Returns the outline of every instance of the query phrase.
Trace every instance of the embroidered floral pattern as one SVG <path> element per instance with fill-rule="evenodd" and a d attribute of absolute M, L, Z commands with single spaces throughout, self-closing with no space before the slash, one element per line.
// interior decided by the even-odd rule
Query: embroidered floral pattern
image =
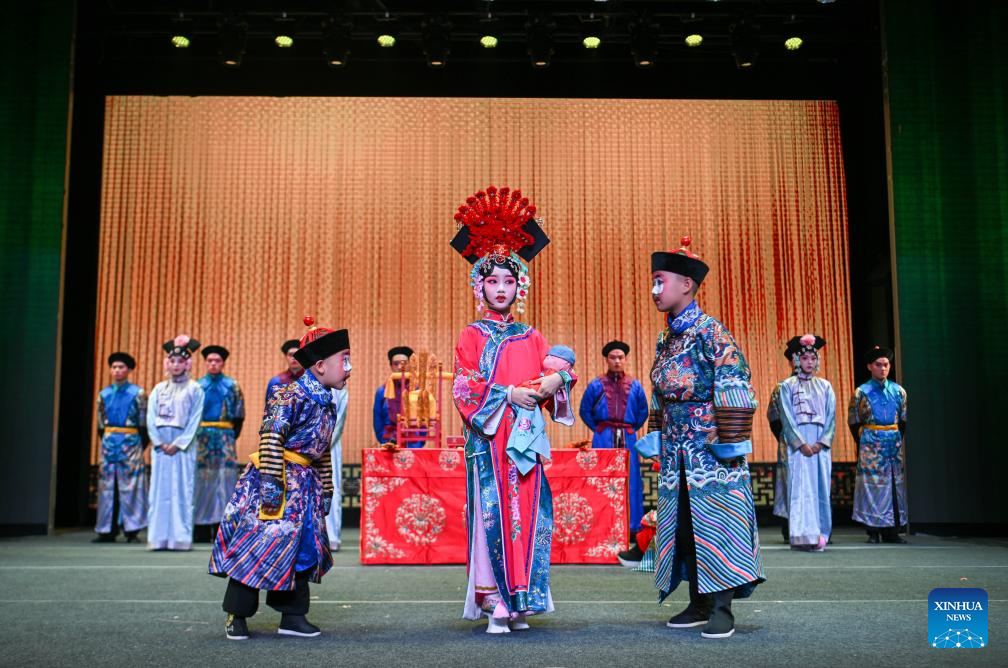
<path fill-rule="evenodd" d="M 415 456 L 412 451 L 406 449 L 396 450 L 392 457 L 394 466 L 398 469 L 403 470 L 407 470 L 414 464 Z"/>
<path fill-rule="evenodd" d="M 554 536 L 557 541 L 562 544 L 572 544 L 584 541 L 592 527 L 594 518 L 593 510 L 587 500 L 579 494 L 572 492 L 566 492 L 555 497 L 553 506 L 555 527 Z"/>
<path fill-rule="evenodd" d="M 424 494 L 413 494 L 402 501 L 396 512 L 396 523 L 399 534 L 409 542 L 418 545 L 428 545 L 436 542 L 444 527 L 446 515 L 445 510 L 440 501 L 435 497 Z"/>
<path fill-rule="evenodd" d="M 438 463 L 441 469 L 445 471 L 451 471 L 458 467 L 461 460 L 460 454 L 456 451 L 448 450 L 444 450 L 439 455 Z"/>
<path fill-rule="evenodd" d="M 580 467 L 586 471 L 594 469 L 598 463 L 598 454 L 592 450 L 583 450 L 576 455 L 576 459 Z"/>

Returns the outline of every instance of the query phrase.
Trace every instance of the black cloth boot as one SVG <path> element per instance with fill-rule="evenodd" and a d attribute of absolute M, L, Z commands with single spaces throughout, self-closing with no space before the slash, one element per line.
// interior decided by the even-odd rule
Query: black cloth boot
<path fill-rule="evenodd" d="M 278 634 L 300 637 L 314 637 L 320 635 L 320 629 L 309 622 L 305 617 L 310 607 L 309 572 L 305 571 L 295 574 L 295 589 L 291 591 L 270 591 L 267 595 L 267 605 L 282 613 L 282 617 L 278 630 Z"/>
<path fill-rule="evenodd" d="M 881 541 L 880 533 L 880 529 L 873 527 L 866 527 L 868 537 L 866 542 L 869 544 L 879 544 Z"/>
<path fill-rule="evenodd" d="M 683 611 L 669 619 L 666 626 L 670 628 L 689 628 L 703 625 L 709 623 L 712 601 L 710 596 L 699 592 L 698 587 L 695 538 L 694 537 L 687 482 L 685 474 L 684 461 L 680 458 L 679 484 L 676 537 L 676 547 L 677 557 L 687 565 L 689 584 L 690 603 Z"/>
<path fill-rule="evenodd" d="M 254 615 L 258 609 L 259 599 L 259 590 L 248 586 L 230 577 L 222 605 L 223 610 L 228 613 L 225 622 L 226 637 L 231 640 L 247 640 L 250 636 L 245 619 Z"/>
<path fill-rule="evenodd" d="M 731 604 L 735 590 L 734 588 L 712 593 L 713 611 L 709 621 L 700 634 L 705 638 L 718 639 L 727 638 L 734 634 L 734 619 L 731 609 Z"/>
<path fill-rule="evenodd" d="M 138 536 L 139 530 L 134 530 L 132 531 L 124 531 L 125 538 L 127 543 L 140 543 Z"/>
<path fill-rule="evenodd" d="M 308 571 L 295 573 L 295 588 L 291 590 L 272 590 L 267 592 L 266 602 L 268 606 L 285 615 L 298 615 L 303 616 L 308 613 L 310 601 L 309 580 Z"/>

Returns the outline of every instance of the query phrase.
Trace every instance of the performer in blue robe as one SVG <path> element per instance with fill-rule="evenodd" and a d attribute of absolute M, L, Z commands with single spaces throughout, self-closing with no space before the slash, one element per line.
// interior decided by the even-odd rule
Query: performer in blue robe
<path fill-rule="evenodd" d="M 128 543 L 138 542 L 137 533 L 147 526 L 147 473 L 143 453 L 147 442 L 146 425 L 146 396 L 143 388 L 128 381 L 129 374 L 136 366 L 134 358 L 126 352 L 115 352 L 107 358 L 113 382 L 98 394 L 97 428 L 101 443 L 102 456 L 98 473 L 97 518 L 95 530 L 98 535 L 92 542 L 114 542 L 116 534 L 121 526 Z"/>
<path fill-rule="evenodd" d="M 788 520 L 788 539 L 792 548 L 822 552 L 827 545 L 832 529 L 830 498 L 831 468 L 831 447 L 835 432 L 836 399 L 832 386 L 828 381 L 815 375 L 819 365 L 819 351 L 827 342 L 812 333 L 789 340 L 785 355 L 793 365 L 795 373 L 777 385 L 767 418 L 778 417 L 780 426 L 774 430 L 779 439 L 776 493 L 773 513 Z"/>
<path fill-rule="evenodd" d="M 396 442 L 396 420 L 401 411 L 401 399 L 398 390 L 400 384 L 396 383 L 396 396 L 386 396 L 386 386 L 381 384 L 376 391 L 373 406 L 373 429 L 377 443 L 382 444 Z M 414 351 L 407 346 L 398 346 L 389 350 L 387 355 L 391 373 L 406 372 L 410 357 Z M 423 447 L 425 441 L 415 441 L 404 444 L 408 448 L 418 448 Z"/>
<path fill-rule="evenodd" d="M 296 353 L 301 342 L 297 339 L 291 339 L 284 342 L 281 347 L 281 351 L 284 355 L 287 363 L 287 369 L 274 376 L 268 381 L 265 396 L 265 406 L 273 395 L 277 388 L 284 387 L 300 377 L 305 371 L 298 362 L 296 358 Z"/>
<path fill-rule="evenodd" d="M 626 358 L 630 350 L 629 345 L 621 341 L 611 341 L 602 348 L 602 355 L 606 360 L 607 372 L 591 381 L 586 388 L 580 404 L 579 413 L 581 420 L 593 431 L 592 448 L 627 448 L 630 453 L 629 488 L 629 526 L 632 534 L 640 530 L 643 513 L 643 490 L 639 458 L 633 447 L 639 431 L 648 420 L 648 402 L 646 394 L 640 382 L 625 372 Z"/>
<path fill-rule="evenodd" d="M 309 580 L 318 583 L 333 564 L 325 520 L 334 500 L 333 468 L 329 450 L 337 418 L 331 389 L 343 389 L 351 371 L 348 331 L 315 327 L 313 317 L 304 318 L 310 329 L 300 342 L 296 357 L 306 372 L 296 381 L 276 390 L 270 399 L 260 431 L 259 448 L 238 481 L 217 534 L 208 568 L 210 574 L 229 578 L 223 604 L 227 638 L 241 641 L 249 637 L 246 619 L 257 612 L 260 588 L 267 590 L 266 604 L 282 613 L 278 634 L 305 637 L 319 636 L 321 630 L 306 620 L 310 600 Z"/>
<path fill-rule="evenodd" d="M 873 378 L 857 388 L 849 404 L 848 423 L 852 435 L 858 443 L 858 459 L 855 489 L 853 519 L 865 525 L 868 533 L 868 543 L 906 543 L 899 535 L 899 529 L 907 523 L 907 516 L 903 440 L 907 419 L 907 393 L 901 386 L 888 379 L 893 353 L 889 348 L 875 346 L 865 354 L 864 361 Z"/>
<path fill-rule="evenodd" d="M 746 454 L 751 453 L 752 416 L 757 407 L 748 364 L 733 336 L 722 323 L 702 311 L 693 299 L 709 267 L 688 249 L 690 237 L 683 237 L 680 250 L 652 253 L 652 297 L 658 310 L 666 315 L 667 328 L 659 337 L 650 378 L 662 408 L 661 465 L 657 514 L 655 580 L 661 602 L 685 579 L 689 582 L 690 605 L 666 623 L 669 628 L 703 627 L 701 635 L 707 638 L 727 638 L 735 633 L 731 599 L 748 597 L 765 578 Z"/>
<path fill-rule="evenodd" d="M 245 416 L 243 394 L 236 380 L 224 374 L 223 369 L 230 352 L 222 346 L 212 345 L 201 350 L 208 372 L 198 382 L 204 393 L 204 404 L 200 427 L 196 434 L 197 452 L 197 470 L 194 495 L 194 522 L 198 542 L 210 542 L 216 533 L 216 526 L 221 521 L 227 501 L 234 489 L 238 476 L 236 440 L 240 434 Z"/>
<path fill-rule="evenodd" d="M 191 354 L 199 348 L 199 342 L 184 335 L 162 345 L 167 355 L 165 365 L 169 378 L 157 385 L 151 393 L 147 408 L 147 430 L 153 447 L 147 537 L 150 550 L 191 550 L 193 535 L 193 502 L 197 449 L 193 443 L 200 420 L 204 400 L 202 388 L 188 376 L 191 366 Z"/>

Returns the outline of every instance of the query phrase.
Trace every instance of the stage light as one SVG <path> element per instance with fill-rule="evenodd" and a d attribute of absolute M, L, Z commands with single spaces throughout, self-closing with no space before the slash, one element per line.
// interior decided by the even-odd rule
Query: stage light
<path fill-rule="evenodd" d="M 226 17 L 221 23 L 218 41 L 218 53 L 221 64 L 227 67 L 240 67 L 245 51 L 247 28 L 247 23 Z"/>
<path fill-rule="evenodd" d="M 496 48 L 499 42 L 498 38 L 493 35 L 488 34 L 484 35 L 480 38 L 480 44 L 485 48 Z"/>
<path fill-rule="evenodd" d="M 732 54 L 738 68 L 746 70 L 754 67 L 759 54 L 759 27 L 745 20 L 738 20 L 729 27 Z"/>
<path fill-rule="evenodd" d="M 637 67 L 651 67 L 656 59 L 658 48 L 658 37 L 660 26 L 656 23 L 643 19 L 630 25 L 631 53 Z"/>
<path fill-rule="evenodd" d="M 691 48 L 699 47 L 704 42 L 703 33 L 703 21 L 696 16 L 695 12 L 691 12 L 690 16 L 682 20 L 683 24 L 684 43 Z"/>
<path fill-rule="evenodd" d="M 173 47 L 180 49 L 185 49 L 190 47 L 191 43 L 191 36 L 193 33 L 193 28 L 192 21 L 186 18 L 181 11 L 178 16 L 172 19 L 171 24 L 170 41 Z"/>
<path fill-rule="evenodd" d="M 377 42 L 380 47 L 385 48 L 390 48 L 394 47 L 396 43 L 396 39 L 393 35 L 387 34 L 382 34 L 377 37 Z"/>
<path fill-rule="evenodd" d="M 534 19 L 526 24 L 527 38 L 527 53 L 534 68 L 543 69 L 549 66 L 551 58 L 554 53 L 553 40 L 556 23 L 541 16 Z"/>
<path fill-rule="evenodd" d="M 601 36 L 605 27 L 604 20 L 595 16 L 594 12 L 591 12 L 587 19 L 581 19 L 581 34 L 583 47 L 590 50 L 598 49 L 602 42 Z"/>
<path fill-rule="evenodd" d="M 443 68 L 450 52 L 450 38 L 451 24 L 438 17 L 424 22 L 421 27 L 421 38 L 424 55 L 426 56 L 428 65 L 433 68 Z"/>
<path fill-rule="evenodd" d="M 323 23 L 323 53 L 329 66 L 334 67 L 341 67 L 346 64 L 350 54 L 352 24 L 341 22 L 333 19 Z"/>
<path fill-rule="evenodd" d="M 276 19 L 274 27 L 274 42 L 277 47 L 282 48 L 290 48 L 294 46 L 295 21 L 287 16 L 286 12 L 282 12 L 280 17 Z"/>
<path fill-rule="evenodd" d="M 798 36 L 793 36 L 785 39 L 784 45 L 787 50 L 793 51 L 798 49 L 802 46 L 803 42 L 802 38 Z"/>

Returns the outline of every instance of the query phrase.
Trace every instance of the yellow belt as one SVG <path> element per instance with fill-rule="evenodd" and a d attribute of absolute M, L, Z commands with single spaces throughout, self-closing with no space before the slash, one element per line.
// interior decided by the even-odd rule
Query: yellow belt
<path fill-rule="evenodd" d="M 863 425 L 862 428 L 871 430 L 876 431 L 890 431 L 898 429 L 898 425 L 894 424 L 889 425 Z"/>
<path fill-rule="evenodd" d="M 138 428 L 134 427 L 124 427 L 108 426 L 104 428 L 104 432 L 108 434 L 138 434 L 139 432 Z"/>
<path fill-rule="evenodd" d="M 286 503 L 286 488 L 284 491 L 280 506 L 275 513 L 269 513 L 263 510 L 260 504 L 259 517 L 260 520 L 275 520 L 282 519 Z M 283 452 L 283 458 L 284 462 L 290 462 L 305 466 L 310 466 L 313 460 L 298 453 L 285 449 Z M 260 462 L 259 453 L 255 452 L 250 455 L 250 461 L 258 470 Z M 286 472 L 285 467 L 281 475 L 281 483 L 286 487 Z"/>
<path fill-rule="evenodd" d="M 286 461 L 298 464 L 303 466 L 307 466 L 311 465 L 313 460 L 305 456 L 290 450 L 283 450 L 283 459 Z M 250 460 L 255 467 L 259 469 L 259 462 L 260 460 L 258 452 L 255 452 L 250 455 Z"/>
<path fill-rule="evenodd" d="M 202 421 L 199 425 L 200 427 L 204 427 L 224 429 L 233 429 L 234 427 L 233 423 L 229 421 Z"/>

